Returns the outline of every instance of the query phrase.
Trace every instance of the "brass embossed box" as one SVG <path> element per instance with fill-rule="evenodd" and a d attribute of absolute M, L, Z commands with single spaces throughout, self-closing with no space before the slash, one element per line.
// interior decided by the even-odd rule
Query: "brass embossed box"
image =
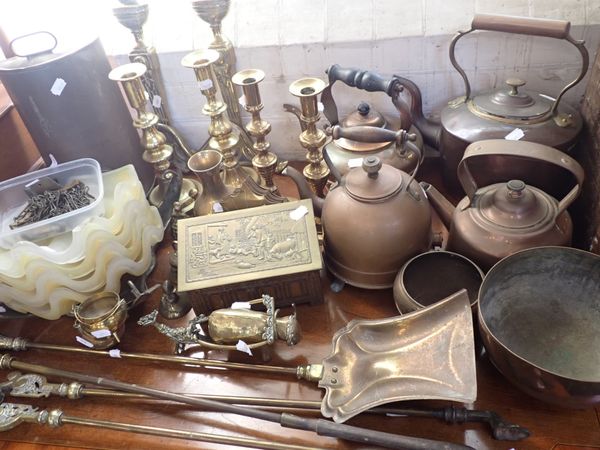
<path fill-rule="evenodd" d="M 215 309 L 229 307 L 233 302 L 250 300 L 268 294 L 274 297 L 278 307 L 303 303 L 321 303 L 323 299 L 320 278 L 322 263 L 311 201 L 302 200 L 180 220 L 178 224 L 178 292 L 187 292 L 196 314 L 205 314 Z"/>

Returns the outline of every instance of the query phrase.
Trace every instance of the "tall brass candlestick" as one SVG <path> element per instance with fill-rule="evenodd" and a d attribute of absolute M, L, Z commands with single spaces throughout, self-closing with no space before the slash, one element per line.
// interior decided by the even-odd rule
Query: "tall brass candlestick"
<path fill-rule="evenodd" d="M 276 170 L 277 164 L 277 157 L 274 153 L 270 151 L 270 143 L 266 141 L 266 136 L 271 130 L 271 123 L 261 119 L 260 112 L 263 108 L 263 106 L 258 85 L 265 77 L 264 71 L 256 69 L 250 69 L 237 72 L 232 78 L 232 82 L 236 85 L 241 86 L 244 96 L 243 106 L 252 116 L 251 122 L 246 125 L 246 130 L 255 140 L 253 147 L 256 153 L 252 160 L 253 165 L 263 178 L 267 187 L 272 190 L 278 190 L 273 181 L 273 176 Z"/>
<path fill-rule="evenodd" d="M 137 111 L 137 117 L 133 121 L 133 126 L 141 131 L 141 144 L 144 149 L 143 159 L 154 166 L 155 174 L 158 184 L 150 193 L 149 200 L 151 204 L 157 206 L 162 203 L 170 178 L 166 172 L 170 167 L 170 159 L 173 153 L 173 147 L 167 143 L 165 135 L 157 129 L 157 125 L 159 121 L 158 115 L 153 112 L 146 111 L 147 98 L 142 81 L 142 78 L 146 72 L 146 66 L 140 63 L 129 63 L 115 68 L 109 74 L 109 78 L 121 84 L 131 107 Z M 182 185 L 180 200 L 181 204 L 187 202 L 187 197 L 198 193 L 199 185 L 185 178 Z"/>
<path fill-rule="evenodd" d="M 318 101 L 317 96 L 324 90 L 327 85 L 323 80 L 316 78 L 303 78 L 292 83 L 289 88 L 290 93 L 295 96 L 300 98 L 301 108 L 301 114 L 300 119 L 306 125 L 306 129 L 300 134 L 299 139 L 302 146 L 307 149 L 306 159 L 310 163 L 304 167 L 303 174 L 311 186 L 314 192 L 320 197 L 324 196 L 324 190 L 330 171 L 323 159 L 322 150 L 321 150 L 327 139 L 326 134 L 315 126 L 320 118 L 320 113 L 318 109 Z"/>
<path fill-rule="evenodd" d="M 211 137 L 209 141 L 209 147 L 220 152 L 223 156 L 223 181 L 226 186 L 234 188 L 237 192 L 233 194 L 241 201 L 236 203 L 244 205 L 243 207 L 250 207 L 286 201 L 286 199 L 271 191 L 260 186 L 252 174 L 256 176 L 259 181 L 260 177 L 252 168 L 243 168 L 239 166 L 239 149 L 241 145 L 239 134 L 226 116 L 227 105 L 217 99 L 217 89 L 212 67 L 219 58 L 218 52 L 209 49 L 195 51 L 185 56 L 182 60 L 182 66 L 194 69 L 202 94 L 206 97 L 207 101 L 203 108 L 203 113 L 210 117 L 209 133 Z"/>
<path fill-rule="evenodd" d="M 117 6 L 113 8 L 113 13 L 121 24 L 130 30 L 135 40 L 135 47 L 129 54 L 129 58 L 131 62 L 138 62 L 144 64 L 147 69 L 142 81 L 146 90 L 151 96 L 150 100 L 154 111 L 159 117 L 160 121 L 165 124 L 169 123 L 168 115 L 166 105 L 166 98 L 161 77 L 160 66 L 156 52 L 154 48 L 145 44 L 144 40 L 143 27 L 147 20 L 149 12 L 149 7 L 147 3 L 137 4 L 130 4 L 121 0 L 122 5 Z M 160 100 L 155 97 L 159 96 Z"/>
<path fill-rule="evenodd" d="M 230 0 L 194 0 L 191 3 L 193 9 L 200 19 L 209 24 L 213 34 L 214 40 L 209 44 L 208 48 L 219 52 L 219 58 L 213 65 L 213 71 L 223 99 L 227 107 L 227 115 L 232 122 L 239 127 L 240 135 L 244 145 L 241 149 L 244 155 L 249 159 L 253 158 L 252 145 L 252 141 L 243 128 L 238 100 L 239 95 L 231 79 L 236 70 L 236 57 L 235 50 L 230 40 L 222 34 L 221 27 L 221 23 L 229 11 Z"/>

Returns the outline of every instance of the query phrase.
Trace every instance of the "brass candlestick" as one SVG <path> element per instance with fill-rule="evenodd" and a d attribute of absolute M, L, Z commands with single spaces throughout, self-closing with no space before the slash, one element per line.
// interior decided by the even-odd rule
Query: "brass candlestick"
<path fill-rule="evenodd" d="M 183 165 L 192 153 L 176 129 L 169 125 L 170 120 L 168 111 L 166 95 L 162 79 L 159 60 L 155 48 L 147 45 L 144 41 L 143 27 L 148 19 L 149 7 L 146 3 L 139 4 L 134 0 L 120 0 L 121 5 L 113 8 L 113 13 L 121 25 L 130 30 L 135 40 L 135 47 L 130 51 L 129 56 L 130 61 L 144 64 L 147 69 L 142 79 L 144 87 L 149 96 L 150 103 L 154 113 L 158 115 L 160 121 L 156 126 L 161 132 L 166 133 L 169 144 L 173 146 L 179 165 Z M 202 147 L 206 146 L 206 142 Z"/>
<path fill-rule="evenodd" d="M 230 120 L 241 127 L 242 125 L 237 93 L 231 79 L 236 70 L 236 57 L 234 48 L 230 40 L 221 33 L 221 23 L 228 12 L 230 4 L 230 0 L 197 0 L 191 2 L 192 7 L 200 19 L 201 19 L 209 24 L 213 33 L 214 41 L 207 47 L 219 52 L 219 60 L 214 64 L 213 68 L 223 99 L 228 107 L 227 114 Z"/>
<path fill-rule="evenodd" d="M 261 119 L 260 112 L 264 108 L 260 94 L 258 84 L 264 79 L 265 75 L 263 71 L 256 69 L 251 69 L 238 72 L 232 77 L 232 81 L 236 86 L 241 86 L 244 96 L 243 106 L 252 116 L 251 122 L 246 125 L 246 130 L 255 140 L 253 147 L 255 151 L 255 155 L 252 159 L 252 163 L 254 167 L 260 174 L 264 180 L 266 187 L 276 192 L 277 188 L 273 182 L 273 176 L 276 170 L 278 160 L 276 155 L 270 151 L 270 143 L 266 141 L 266 135 L 271 131 L 271 127 L 270 123 Z"/>
<path fill-rule="evenodd" d="M 318 102 L 317 97 L 327 86 L 325 82 L 317 78 L 303 78 L 292 83 L 289 88 L 290 93 L 295 96 L 300 98 L 301 106 L 301 122 L 307 126 L 299 136 L 300 144 L 307 149 L 306 159 L 310 162 L 303 168 L 303 174 L 311 186 L 314 192 L 320 197 L 324 196 L 324 190 L 330 171 L 323 159 L 322 148 L 327 139 L 326 134 L 315 126 L 320 118 L 320 113 L 318 109 Z"/>
<path fill-rule="evenodd" d="M 130 30 L 135 40 L 135 47 L 129 54 L 130 61 L 144 64 L 147 69 L 142 81 L 146 90 L 149 94 L 152 107 L 162 123 L 168 124 L 169 120 L 166 105 L 166 98 L 161 77 L 159 61 L 155 49 L 146 45 L 144 41 L 143 27 L 147 20 L 149 12 L 148 4 L 144 3 L 140 4 L 131 4 L 128 2 L 121 1 L 122 5 L 117 6 L 113 8 L 113 14 L 122 25 Z"/>
<path fill-rule="evenodd" d="M 182 60 L 182 66 L 194 69 L 202 93 L 208 101 L 203 108 L 203 113 L 210 117 L 211 122 L 208 130 L 211 137 L 209 141 L 209 147 L 220 152 L 223 156 L 223 181 L 226 186 L 232 188 L 236 191 L 233 195 L 238 199 L 236 209 L 256 206 L 286 201 L 286 199 L 257 184 L 260 177 L 253 168 L 243 168 L 239 166 L 239 149 L 241 145 L 239 132 L 235 129 L 225 115 L 228 106 L 217 99 L 217 90 L 212 67 L 219 58 L 218 52 L 209 49 L 195 51 L 185 56 Z"/>
<path fill-rule="evenodd" d="M 137 117 L 133 121 L 133 126 L 141 131 L 141 143 L 144 151 L 142 156 L 144 160 L 154 166 L 156 179 L 159 183 L 150 193 L 149 200 L 152 205 L 158 206 L 162 203 L 170 178 L 165 172 L 170 168 L 170 161 L 173 151 L 172 146 L 168 144 L 165 135 L 157 129 L 159 118 L 157 114 L 146 111 L 147 98 L 142 82 L 142 78 L 146 72 L 146 66 L 140 63 L 130 63 L 115 68 L 109 74 L 109 78 L 121 84 L 131 107 L 137 111 Z M 191 180 L 183 178 L 179 203 L 188 204 L 188 197 L 198 193 L 200 186 Z"/>

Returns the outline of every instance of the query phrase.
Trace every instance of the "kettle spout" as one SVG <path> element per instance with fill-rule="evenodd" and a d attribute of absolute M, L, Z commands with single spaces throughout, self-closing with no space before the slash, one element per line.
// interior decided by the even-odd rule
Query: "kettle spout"
<path fill-rule="evenodd" d="M 302 199 L 310 199 L 312 202 L 314 210 L 316 216 L 320 217 L 324 201 L 325 200 L 317 196 L 311 189 L 308 183 L 300 172 L 292 167 L 288 166 L 282 172 L 282 174 L 288 176 L 293 180 L 297 187 L 299 192 Z"/>
<path fill-rule="evenodd" d="M 422 98 L 420 90 L 416 84 L 409 79 L 395 75 L 396 78 L 399 79 L 403 87 L 409 92 L 411 99 L 410 110 L 410 114 L 412 121 L 418 130 L 423 134 L 423 138 L 426 143 L 436 149 L 440 150 L 440 144 L 442 127 L 440 122 L 435 121 L 428 119 L 423 115 L 422 104 Z"/>
<path fill-rule="evenodd" d="M 447 229 L 450 229 L 453 215 L 455 208 L 450 201 L 445 198 L 435 187 L 428 183 L 420 182 L 421 186 L 425 192 L 430 203 Z"/>

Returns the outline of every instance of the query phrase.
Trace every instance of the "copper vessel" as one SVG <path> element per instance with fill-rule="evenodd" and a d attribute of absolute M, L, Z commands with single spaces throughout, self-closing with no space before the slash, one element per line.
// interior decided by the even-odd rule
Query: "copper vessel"
<path fill-rule="evenodd" d="M 400 313 L 407 313 L 427 307 L 442 300 L 461 289 L 465 289 L 472 309 L 476 311 L 478 292 L 484 277 L 483 273 L 477 265 L 467 258 L 456 253 L 440 250 L 435 250 L 417 255 L 404 264 L 400 270 L 394 282 L 393 291 L 394 300 Z M 431 283 L 431 277 L 435 273 L 436 283 Z"/>
<path fill-rule="evenodd" d="M 488 272 L 481 287 L 479 299 L 479 325 L 482 339 L 490 359 L 499 371 L 510 381 L 526 393 L 543 401 L 566 407 L 589 408 L 600 403 L 600 270 L 600 256 L 580 250 L 562 247 L 541 247 L 521 251 L 502 260 Z"/>
<path fill-rule="evenodd" d="M 461 254 L 471 259 L 485 271 L 505 256 L 527 248 L 548 245 L 568 246 L 571 242 L 572 224 L 567 208 L 578 197 L 584 176 L 583 169 L 575 160 L 560 151 L 544 145 L 520 141 L 488 140 L 474 143 L 468 146 L 458 167 L 458 178 L 467 195 L 459 203 L 456 208 L 431 185 L 425 185 L 428 198 L 449 230 L 447 249 Z M 540 189 L 526 184 L 522 180 L 510 179 L 496 180 L 501 182 L 480 188 L 472 173 L 470 165 L 472 160 L 490 157 L 522 157 L 522 155 L 537 161 L 540 168 L 545 163 L 554 165 L 569 173 L 576 183 L 560 201 Z"/>
<path fill-rule="evenodd" d="M 93 348 L 104 349 L 118 344 L 125 330 L 125 321 L 127 317 L 127 304 L 117 293 L 107 291 L 97 293 L 93 295 L 80 304 L 73 306 L 73 314 L 75 319 L 74 328 L 78 329 L 81 335 Z"/>
<path fill-rule="evenodd" d="M 324 90 L 321 98 L 324 109 L 324 114 L 332 126 L 339 125 L 344 129 L 352 127 L 364 126 L 397 131 L 404 128 L 414 137 L 414 142 L 419 151 L 415 150 L 411 142 L 399 142 L 383 138 L 378 142 L 361 139 L 362 135 L 357 135 L 352 139 L 341 137 L 335 139 L 326 145 L 327 152 L 332 164 L 344 176 L 351 168 L 359 164 L 355 160 L 368 156 L 377 156 L 383 162 L 410 174 L 416 167 L 423 153 L 423 140 L 421 134 L 417 128 L 410 125 L 408 109 L 400 97 L 403 88 L 398 79 L 394 78 L 388 80 L 373 72 L 341 67 L 335 63 L 327 71 L 329 84 Z M 337 106 L 332 93 L 333 85 L 337 80 L 349 86 L 370 92 L 381 92 L 389 96 L 399 113 L 397 117 L 385 117 L 365 102 L 361 102 L 354 111 L 344 118 L 339 120 Z"/>
<path fill-rule="evenodd" d="M 375 156 L 369 156 L 363 159 L 362 166 L 350 170 L 337 186 L 330 191 L 324 200 L 314 195 L 300 173 L 289 166 L 285 171 L 298 185 L 301 197 L 312 199 L 316 213 L 320 215 L 324 232 L 325 260 L 328 269 L 339 279 L 354 286 L 371 289 L 380 289 L 392 287 L 397 272 L 408 259 L 428 249 L 431 243 L 431 213 L 428 200 L 420 185 L 414 180 L 414 176 L 383 163 Z"/>
<path fill-rule="evenodd" d="M 456 170 L 465 149 L 470 143 L 487 139 L 502 139 L 517 128 L 524 132 L 522 140 L 544 144 L 569 153 L 578 139 L 582 126 L 582 119 L 577 110 L 561 101 L 565 93 L 582 80 L 587 72 L 589 57 L 583 41 L 577 41 L 569 33 L 570 21 L 479 14 L 474 17 L 470 30 L 458 32 L 450 45 L 449 56 L 452 64 L 464 80 L 465 95 L 449 101 L 441 114 L 441 122 L 435 122 L 427 119 L 423 116 L 420 89 L 411 81 L 402 77 L 396 77 L 411 96 L 410 112 L 415 125 L 423 134 L 425 142 L 440 150 L 443 161 L 445 178 L 452 185 L 457 185 Z M 465 71 L 459 65 L 454 55 L 455 46 L 460 38 L 476 30 L 482 30 L 547 37 L 565 40 L 574 45 L 581 55 L 582 68 L 577 77 L 563 88 L 556 98 L 541 93 L 522 89 L 527 81 L 516 78 L 506 80 L 507 87 L 495 91 L 473 94 Z M 557 184 L 553 173 L 547 173 L 544 181 L 550 184 Z"/>

